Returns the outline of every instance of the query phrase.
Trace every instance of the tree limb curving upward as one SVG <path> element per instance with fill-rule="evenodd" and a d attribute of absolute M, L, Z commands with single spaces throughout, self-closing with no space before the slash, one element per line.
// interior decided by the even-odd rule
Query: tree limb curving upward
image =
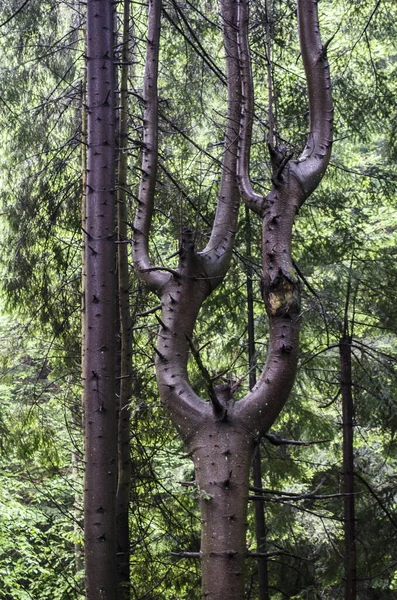
<path fill-rule="evenodd" d="M 295 379 L 299 344 L 300 291 L 291 256 L 292 227 L 299 208 L 318 185 L 328 165 L 332 141 L 332 104 L 329 70 L 325 52 L 320 39 L 316 0 L 298 0 L 299 39 L 306 76 L 309 101 L 310 129 L 304 150 L 297 161 L 283 154 L 277 145 L 269 144 L 273 168 L 272 190 L 265 196 L 254 191 L 249 177 L 249 164 L 254 106 L 254 95 L 248 38 L 248 0 L 220 0 L 227 79 L 227 117 L 218 201 L 209 242 L 203 250 L 196 250 L 193 232 L 187 228 L 182 232 L 177 270 L 157 268 L 149 258 L 150 228 L 156 193 L 158 108 L 157 83 L 161 0 L 150 0 L 144 93 L 144 128 L 141 181 L 134 230 L 134 260 L 137 273 L 161 298 L 162 312 L 156 354 L 156 371 L 160 396 L 194 461 L 199 488 L 202 525 L 201 557 L 203 573 L 203 597 L 207 600 L 242 600 L 244 593 L 243 567 L 246 554 L 245 530 L 250 462 L 255 444 L 267 432 L 287 400 Z M 236 231 L 240 196 L 263 221 L 262 248 L 262 292 L 269 323 L 269 343 L 266 363 L 255 387 L 242 399 L 234 401 L 232 384 L 211 387 L 208 401 L 199 397 L 190 385 L 187 368 L 194 328 L 203 302 L 222 281 L 229 268 Z"/>

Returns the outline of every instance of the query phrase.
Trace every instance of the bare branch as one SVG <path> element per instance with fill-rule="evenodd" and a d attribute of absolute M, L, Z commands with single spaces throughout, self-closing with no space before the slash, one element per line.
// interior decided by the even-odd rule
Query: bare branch
<path fill-rule="evenodd" d="M 354 475 L 358 480 L 362 482 L 369 491 L 371 494 L 375 499 L 389 520 L 396 529 L 397 529 L 397 522 L 393 517 L 393 516 L 379 497 L 378 495 L 369 483 L 362 476 L 357 473 L 354 473 Z"/>
<path fill-rule="evenodd" d="M 199 369 L 201 372 L 206 382 L 208 393 L 211 401 L 218 411 L 221 411 L 222 408 L 217 397 L 212 381 L 212 379 L 201 358 L 199 350 L 195 346 L 192 340 L 188 338 L 189 345 L 193 356 Z"/>
<path fill-rule="evenodd" d="M 135 317 L 142 317 L 147 316 L 161 310 L 161 304 L 159 304 L 145 311 L 138 313 L 136 313 Z"/>
<path fill-rule="evenodd" d="M 302 446 L 306 447 L 311 445 L 324 443 L 328 443 L 332 440 L 314 440 L 305 442 L 297 440 L 290 440 L 282 438 L 276 434 L 267 433 L 264 437 L 271 443 L 276 446 L 285 445 L 289 445 Z"/>
<path fill-rule="evenodd" d="M 254 552 L 248 552 L 247 555 L 248 558 L 258 558 L 263 557 L 270 558 L 275 556 L 279 556 L 281 555 L 293 557 L 298 559 L 308 561 L 313 560 L 292 553 L 284 550 L 276 550 L 278 551 L 266 552 L 268 553 Z"/>
<path fill-rule="evenodd" d="M 336 498 L 344 498 L 353 494 L 346 494 L 338 493 L 325 495 L 309 494 L 290 494 L 284 493 L 283 496 L 267 498 L 261 495 L 250 495 L 249 498 L 251 500 L 255 500 L 265 502 L 284 503 L 288 498 L 288 502 L 294 501 L 311 500 L 326 500 Z"/>
<path fill-rule="evenodd" d="M 252 138 L 252 133 L 254 110 L 254 95 L 250 54 L 248 38 L 249 10 L 247 0 L 239 0 L 238 5 L 238 44 L 239 60 L 241 72 L 241 116 L 238 153 L 237 169 L 238 181 L 241 195 L 248 207 L 262 217 L 265 206 L 265 197 L 253 190 L 249 173 L 250 153 Z"/>
<path fill-rule="evenodd" d="M 190 552 L 186 551 L 184 552 L 173 552 L 169 553 L 173 556 L 176 556 L 180 558 L 196 559 L 200 559 L 201 557 L 201 552 Z"/>
<path fill-rule="evenodd" d="M 143 97 L 144 101 L 143 128 L 142 161 L 142 174 L 139 188 L 137 209 L 134 226 L 134 239 L 133 244 L 134 262 L 137 273 L 147 284 L 150 288 L 158 292 L 165 282 L 169 279 L 168 275 L 154 267 L 149 256 L 149 237 L 154 205 L 158 159 L 158 98 L 157 89 L 161 7 L 161 0 L 149 0 L 148 29 Z"/>
<path fill-rule="evenodd" d="M 7 24 L 20 13 L 27 4 L 28 4 L 29 0 L 24 0 L 24 1 L 18 9 L 9 17 L 2 23 L 0 24 L 0 28 L 6 25 Z"/>
<path fill-rule="evenodd" d="M 299 208 L 319 183 L 329 163 L 332 139 L 332 117 L 333 113 L 328 63 L 320 39 L 316 0 L 298 0 L 299 31 L 302 57 L 305 69 L 309 97 L 310 131 L 306 146 L 299 160 L 294 162 L 282 149 L 270 147 L 273 169 L 273 190 L 268 194 L 263 219 L 262 257 L 263 263 L 262 292 L 269 320 L 269 345 L 266 363 L 256 386 L 236 406 L 236 410 L 253 433 L 259 438 L 265 434 L 274 421 L 289 396 L 296 374 L 299 352 L 300 310 L 300 294 L 299 283 L 292 263 L 291 246 L 293 224 Z"/>
<path fill-rule="evenodd" d="M 309 103 L 310 129 L 305 147 L 298 161 L 291 164 L 291 171 L 299 180 L 303 187 L 304 193 L 301 203 L 316 189 L 324 174 L 330 159 L 333 136 L 333 110 L 330 75 L 326 51 L 321 42 L 318 18 L 317 0 L 298 0 L 298 16 L 301 53 L 306 75 Z"/>
<path fill-rule="evenodd" d="M 241 94 L 241 88 L 237 41 L 237 8 L 235 3 L 228 0 L 221 0 L 220 5 L 223 27 L 223 33 L 226 61 L 227 80 L 228 114 L 225 135 L 225 146 L 222 165 L 222 174 L 217 207 L 210 239 L 206 247 L 200 254 L 208 277 L 212 279 L 211 288 L 214 289 L 221 281 L 226 273 L 230 263 L 237 224 L 239 201 L 239 193 L 236 174 Z"/>
<path fill-rule="evenodd" d="M 206 51 L 201 43 L 199 38 L 195 33 L 179 4 L 174 0 L 171 1 L 175 10 L 184 23 L 192 39 L 187 35 L 185 33 L 183 29 L 177 25 L 168 13 L 163 8 L 163 13 L 169 21 L 191 46 L 207 65 L 209 68 L 222 83 L 226 85 L 226 81 L 222 71 L 216 64 L 212 58 Z"/>

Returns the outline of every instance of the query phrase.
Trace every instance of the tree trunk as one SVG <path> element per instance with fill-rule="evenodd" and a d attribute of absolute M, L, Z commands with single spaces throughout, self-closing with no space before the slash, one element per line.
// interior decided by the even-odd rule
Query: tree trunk
<path fill-rule="evenodd" d="M 245 538 L 249 475 L 254 447 L 273 423 L 288 398 L 296 373 L 299 349 L 300 307 L 299 287 L 291 256 L 292 228 L 297 211 L 322 179 L 329 161 L 332 141 L 332 103 L 328 65 L 325 52 L 320 40 L 316 0 L 298 0 L 298 16 L 302 58 L 307 78 L 310 120 L 310 130 L 305 148 L 298 160 L 292 160 L 277 147 L 272 148 L 273 188 L 266 197 L 253 192 L 249 179 L 249 154 L 254 106 L 248 43 L 248 0 L 220 0 L 226 63 L 228 107 L 218 202 L 208 243 L 202 251 L 196 251 L 194 231 L 186 229 L 182 232 L 178 268 L 157 267 L 152 261 L 149 250 L 151 224 L 155 201 L 158 158 L 158 97 L 157 88 L 160 30 L 161 0 L 149 0 L 148 30 L 143 97 L 144 101 L 141 180 L 134 229 L 134 262 L 137 273 L 161 299 L 162 313 L 156 351 L 156 372 L 160 396 L 194 461 L 199 492 L 202 527 L 202 600 L 242 600 L 244 596 L 244 561 L 247 552 Z M 243 398 L 235 402 L 233 384 L 216 385 L 207 377 L 209 401 L 200 398 L 191 387 L 188 375 L 188 355 L 198 356 L 192 339 L 197 318 L 203 302 L 222 281 L 229 269 L 237 226 L 240 193 L 248 206 L 262 218 L 262 292 L 269 323 L 269 339 L 267 359 L 257 383 Z"/>
<path fill-rule="evenodd" d="M 82 231 L 86 231 L 86 181 L 87 159 L 87 121 L 86 98 L 86 67 L 82 70 L 81 93 L 81 167 L 82 171 L 81 188 L 81 225 Z M 82 467 L 82 457 L 75 448 L 72 452 L 72 472 L 76 487 L 75 497 L 74 522 L 74 528 L 76 537 L 81 534 L 81 528 L 80 523 L 82 519 L 81 492 L 79 484 L 79 466 Z M 85 336 L 85 251 L 83 244 L 81 261 L 82 267 L 81 290 L 81 363 L 82 371 L 84 368 Z M 83 426 L 82 417 L 84 402 L 84 391 L 82 391 L 82 395 L 79 402 L 74 403 L 72 409 L 72 424 L 75 430 L 82 430 Z M 75 563 L 77 572 L 83 570 L 83 548 L 81 543 L 75 542 Z M 82 29 L 84 40 L 86 32 L 85 29 Z M 81 11 L 83 7 L 79 7 Z"/>
<path fill-rule="evenodd" d="M 244 565 L 247 552 L 246 539 L 247 510 L 250 466 L 252 457 L 253 443 L 252 437 L 242 429 L 237 434 L 238 424 L 231 418 L 225 421 L 210 419 L 202 426 L 202 431 L 193 444 L 193 458 L 195 466 L 196 480 L 199 490 L 202 533 L 201 537 L 202 589 L 202 600 L 241 600 L 244 596 Z"/>
<path fill-rule="evenodd" d="M 353 405 L 352 384 L 351 343 L 351 338 L 345 335 L 341 340 L 339 345 L 340 359 L 341 392 L 342 396 L 343 420 L 343 476 L 344 510 L 345 552 L 344 560 L 345 600 L 356 600 L 356 552 L 355 529 L 355 508 L 354 485 L 354 457 L 353 434 L 353 415 L 354 409 Z"/>
<path fill-rule="evenodd" d="M 252 279 L 253 275 L 253 270 L 251 264 L 251 235 L 250 212 L 246 205 L 246 248 L 248 264 L 247 269 L 247 307 L 248 341 L 249 375 L 249 382 L 250 390 L 252 390 L 256 384 L 256 370 L 257 366 L 256 361 L 255 336 L 254 306 L 253 287 Z M 266 531 L 264 502 L 256 500 L 254 505 L 255 509 L 255 530 L 257 551 L 264 554 L 266 551 Z M 268 561 L 266 556 L 262 556 L 257 558 L 258 574 L 258 600 L 269 600 Z M 255 488 L 262 489 L 262 471 L 260 445 L 259 443 L 255 450 L 253 462 L 253 483 Z"/>
<path fill-rule="evenodd" d="M 128 263 L 128 255 L 129 249 L 127 225 L 127 152 L 128 120 L 128 77 L 129 55 L 130 17 L 130 0 L 124 0 L 123 29 L 121 60 L 122 65 L 121 76 L 119 129 L 119 146 L 117 208 L 118 234 L 118 288 L 121 347 L 119 400 L 118 437 L 118 481 L 116 503 L 117 568 L 118 574 L 119 596 L 120 600 L 128 600 L 130 596 L 130 546 L 129 523 L 129 498 L 131 479 L 130 435 L 130 403 L 132 395 L 132 324 L 130 310 L 130 292 L 131 286 Z"/>
<path fill-rule="evenodd" d="M 115 133 L 113 41 L 113 3 L 109 0 L 88 0 L 87 9 L 87 109 L 88 113 L 87 146 L 86 226 L 85 233 L 85 344 L 83 377 L 84 387 L 85 462 L 86 460 L 84 511 L 86 590 L 88 600 L 115 600 L 117 596 L 116 565 L 115 508 L 117 473 L 117 425 L 115 395 L 115 269 L 116 265 L 115 246 Z"/>
<path fill-rule="evenodd" d="M 254 505 L 255 507 L 255 529 L 257 550 L 259 553 L 266 554 L 266 526 L 264 502 L 261 500 L 256 500 Z M 267 556 L 261 556 L 257 558 L 258 570 L 258 600 L 269 600 L 269 584 L 268 561 Z M 253 479 L 254 487 L 258 489 L 263 489 L 262 478 L 262 463 L 261 458 L 260 445 L 258 445 L 254 454 L 253 467 Z"/>

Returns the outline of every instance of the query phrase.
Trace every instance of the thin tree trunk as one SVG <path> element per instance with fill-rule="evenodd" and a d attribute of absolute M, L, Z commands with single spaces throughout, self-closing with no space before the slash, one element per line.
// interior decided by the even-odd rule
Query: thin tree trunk
<path fill-rule="evenodd" d="M 87 171 L 85 249 L 85 345 L 83 379 L 84 393 L 85 459 L 86 463 L 84 507 L 86 590 L 88 600 L 115 600 L 117 596 L 115 518 L 115 507 L 117 476 L 117 423 L 115 393 L 115 300 L 116 296 L 115 275 L 116 260 L 115 251 L 115 133 L 113 40 L 113 3 L 109 0 L 87 0 L 87 107 L 88 115 L 87 138 Z"/>
<path fill-rule="evenodd" d="M 72 451 L 72 455 L 71 459 L 72 463 L 72 475 L 73 485 L 75 486 L 74 499 L 74 507 L 73 511 L 74 515 L 74 522 L 73 526 L 76 539 L 80 537 L 81 533 L 81 527 L 80 523 L 82 518 L 81 495 L 80 482 L 81 482 L 80 475 L 82 464 L 82 458 L 78 448 L 74 447 Z M 82 421 L 81 417 L 82 413 L 81 400 L 80 397 L 73 405 L 71 409 L 71 416 L 72 432 L 79 432 L 75 439 L 80 440 L 80 434 L 82 427 Z M 83 551 L 82 544 L 77 540 L 74 545 L 74 551 L 75 569 L 76 573 L 80 572 L 83 568 Z M 76 440 L 74 443 L 77 444 Z"/>
<path fill-rule="evenodd" d="M 252 278 L 253 274 L 253 270 L 250 262 L 248 262 L 247 275 L 247 312 L 248 334 L 249 379 L 250 390 L 253 389 L 256 383 L 256 361 L 255 338 L 254 306 L 253 287 Z M 266 528 L 264 503 L 260 501 L 255 501 L 255 527 L 257 551 L 261 553 L 265 554 L 266 550 Z M 258 572 L 258 600 L 269 600 L 269 592 L 268 561 L 265 555 L 257 558 Z M 263 487 L 262 482 L 262 470 L 260 444 L 258 444 L 254 453 L 253 466 L 253 479 L 254 487 L 260 489 Z M 246 219 L 246 249 L 248 261 L 251 261 L 251 234 L 250 213 L 248 207 L 245 207 Z"/>
<path fill-rule="evenodd" d="M 82 74 L 81 89 L 81 158 L 82 178 L 81 182 L 82 186 L 81 191 L 81 226 L 83 232 L 86 227 L 86 180 L 87 158 L 86 147 L 87 139 L 87 112 L 85 107 L 86 103 L 86 68 L 84 68 Z M 79 479 L 79 462 L 81 464 L 81 458 L 77 449 L 73 449 L 72 454 L 72 472 L 76 487 L 74 517 L 75 515 L 74 526 L 76 538 L 81 533 L 79 523 L 82 517 L 81 510 L 81 492 L 77 487 Z M 84 367 L 85 335 L 85 253 L 83 244 L 82 251 L 81 306 L 81 362 L 82 370 Z M 74 403 L 72 409 L 72 425 L 75 430 L 82 430 L 82 414 L 84 402 L 84 390 L 79 402 Z M 83 549 L 81 543 L 75 542 L 75 564 L 77 572 L 83 569 Z M 85 28 L 82 31 L 85 40 Z"/>
<path fill-rule="evenodd" d="M 343 476 L 344 510 L 345 552 L 344 562 L 345 600 L 356 600 L 356 549 L 355 526 L 354 470 L 353 421 L 352 369 L 351 358 L 351 338 L 346 335 L 341 340 L 339 345 L 340 359 L 341 393 L 342 397 L 343 417 Z"/>
<path fill-rule="evenodd" d="M 130 403 L 132 395 L 132 327 L 129 298 L 131 285 L 128 264 L 128 253 L 130 246 L 128 242 L 127 219 L 127 154 L 128 116 L 128 76 L 130 21 L 130 0 L 124 0 L 123 29 L 121 60 L 122 65 L 121 80 L 119 124 L 119 149 L 117 205 L 118 237 L 118 291 L 121 345 L 119 418 L 118 423 L 118 481 L 116 503 L 117 568 L 118 574 L 119 596 L 120 600 L 128 600 L 130 596 L 130 566 L 129 499 L 131 476 L 130 437 Z"/>
<path fill-rule="evenodd" d="M 257 552 L 265 554 L 266 552 L 266 522 L 265 517 L 264 502 L 256 499 L 255 504 L 255 525 Z M 261 556 L 257 558 L 258 568 L 258 600 L 269 600 L 270 596 L 269 591 L 268 561 L 266 556 Z M 262 466 L 260 449 L 260 445 L 258 445 L 254 454 L 253 467 L 253 478 L 254 486 L 262 490 Z"/>

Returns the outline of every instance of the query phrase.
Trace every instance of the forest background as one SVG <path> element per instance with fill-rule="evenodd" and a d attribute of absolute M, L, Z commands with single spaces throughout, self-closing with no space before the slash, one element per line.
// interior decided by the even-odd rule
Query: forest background
<path fill-rule="evenodd" d="M 335 112 L 335 137 L 330 165 L 320 186 L 301 209 L 293 230 L 293 256 L 302 291 L 302 327 L 298 375 L 288 403 L 261 445 L 262 484 L 252 488 L 248 522 L 246 598 L 255 598 L 334 599 L 344 597 L 346 516 L 344 512 L 343 417 L 340 343 L 347 335 L 351 342 L 354 448 L 356 598 L 372 600 L 392 599 L 397 591 L 396 439 L 396 225 L 396 119 L 397 9 L 392 1 L 322 0 L 319 4 L 321 31 L 330 64 Z M 0 115 L 1 123 L 0 177 L 2 246 L 1 389 L 0 436 L 0 599 L 75 599 L 84 597 L 82 510 L 83 439 L 81 401 L 81 280 L 82 208 L 85 149 L 85 4 L 31 0 L 1 3 Z M 225 116 L 225 76 L 220 17 L 215 2 L 200 1 L 163 3 L 159 87 L 159 171 L 152 247 L 159 265 L 177 254 L 184 226 L 193 227 L 198 246 L 205 245 L 216 200 Z M 199 598 L 200 520 L 197 505 L 201 491 L 195 485 L 192 464 L 159 400 L 153 368 L 158 299 L 134 276 L 130 259 L 129 272 L 133 384 L 129 432 L 132 469 L 129 518 L 130 534 L 131 598 Z M 260 225 L 242 209 L 231 268 L 226 279 L 202 309 L 192 345 L 189 373 L 194 387 L 205 396 L 210 381 L 237 381 L 244 392 L 250 385 L 249 314 L 253 315 L 255 365 L 264 363 L 269 325 L 260 292 Z M 287 154 L 298 156 L 308 131 L 307 92 L 298 44 L 295 1 L 251 2 L 250 40 L 256 95 L 251 167 L 255 184 L 265 191 L 272 169 L 266 145 L 269 133 L 268 81 L 272 82 L 272 103 L 276 133 Z M 128 132 L 123 155 L 128 156 L 126 239 L 131 240 L 142 149 L 142 95 L 148 7 L 133 1 L 128 26 L 129 54 L 123 57 L 123 5 L 115 3 L 116 61 L 119 82 L 126 62 L 128 83 Z M 255 505 L 265 508 L 265 533 L 258 548 L 255 532 Z M 259 592 L 257 553 L 267 574 L 266 591 Z"/>

